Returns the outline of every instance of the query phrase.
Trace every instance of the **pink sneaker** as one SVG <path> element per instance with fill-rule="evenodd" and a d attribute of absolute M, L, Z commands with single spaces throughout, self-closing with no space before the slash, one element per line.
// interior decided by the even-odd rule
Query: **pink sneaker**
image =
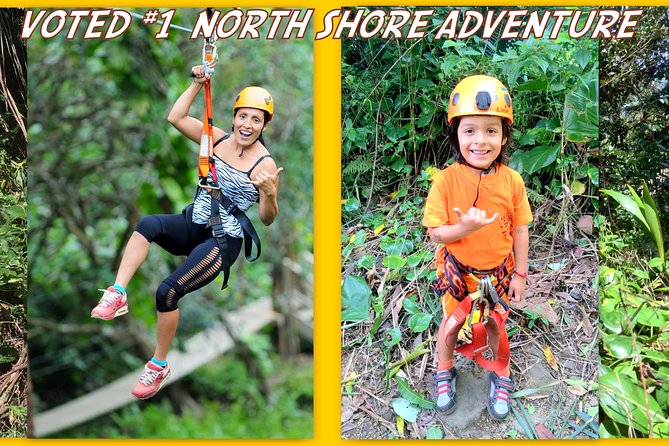
<path fill-rule="evenodd" d="M 128 313 L 128 308 L 127 293 L 122 294 L 117 290 L 111 286 L 105 290 L 98 290 L 100 291 L 104 291 L 104 293 L 98 304 L 91 312 L 91 317 L 106 320 L 110 320 L 116 317 Z"/>
<path fill-rule="evenodd" d="M 149 360 L 145 366 L 139 379 L 139 381 L 132 391 L 132 395 L 140 399 L 146 399 L 155 395 L 163 386 L 169 377 L 171 372 L 170 368 L 168 364 L 163 368 Z"/>

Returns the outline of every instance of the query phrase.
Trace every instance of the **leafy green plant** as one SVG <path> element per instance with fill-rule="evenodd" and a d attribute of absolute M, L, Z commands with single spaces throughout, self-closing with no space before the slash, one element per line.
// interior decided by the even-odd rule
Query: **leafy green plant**
<path fill-rule="evenodd" d="M 542 314 L 537 313 L 529 309 L 524 309 L 523 314 L 527 321 L 528 328 L 532 328 L 540 322 L 542 323 L 544 327 L 548 327 L 549 325 L 548 319 Z"/>
<path fill-rule="evenodd" d="M 661 260 L 665 259 L 664 239 L 663 238 L 658 209 L 649 191 L 647 183 L 643 179 L 643 190 L 641 198 L 631 186 L 627 185 L 630 195 L 626 195 L 616 191 L 606 189 L 600 190 L 611 197 L 623 207 L 641 226 L 654 243 Z"/>
<path fill-rule="evenodd" d="M 19 37 L 25 11 L 18 8 L 3 8 L 0 12 L 0 52 L 3 56 L 0 72 L 0 152 L 0 312 L 2 316 L 0 326 L 0 401 L 0 437 L 25 437 L 28 429 L 27 398 L 27 381 L 26 310 L 28 261 L 27 256 L 27 218 L 26 211 L 27 177 L 26 160 L 27 154 L 26 125 L 27 83 L 26 72 L 26 42 Z"/>
<path fill-rule="evenodd" d="M 669 385 L 655 379 L 668 370 L 666 366 L 669 358 L 666 354 L 669 337 L 666 332 L 669 319 L 669 289 L 663 275 L 658 271 L 667 267 L 658 257 L 652 264 L 636 257 L 628 250 L 624 240 L 611 234 L 605 234 L 600 240 L 600 251 L 603 263 L 599 270 L 601 345 L 600 404 L 605 416 L 599 428 L 600 436 L 605 437 L 626 436 L 630 430 L 637 436 L 657 436 L 666 437 L 669 433 L 666 407 Z"/>
<path fill-rule="evenodd" d="M 421 332 L 425 330 L 429 327 L 433 317 L 432 315 L 421 311 L 421 309 L 413 298 L 405 298 L 402 302 L 402 306 L 410 316 L 407 324 L 410 330 L 415 333 Z"/>
<path fill-rule="evenodd" d="M 341 293 L 342 305 L 342 321 L 355 322 L 363 321 L 368 319 L 369 313 L 370 298 L 372 293 L 366 281 L 360 277 L 350 275 L 345 278 Z"/>
<path fill-rule="evenodd" d="M 658 215 L 668 198 L 667 189 L 666 163 L 669 147 L 669 85 L 666 81 L 669 77 L 669 10 L 665 7 L 644 9 L 645 19 L 637 31 L 638 38 L 615 42 L 602 42 L 601 51 L 601 159 L 602 192 L 619 205 L 602 211 L 608 218 L 600 227 L 600 264 L 599 279 L 601 344 L 600 437 L 669 437 L 667 426 L 669 385 L 665 380 L 668 373 L 669 283 L 663 234 L 667 229 L 667 220 Z M 642 192 L 628 184 L 633 178 L 643 179 Z"/>

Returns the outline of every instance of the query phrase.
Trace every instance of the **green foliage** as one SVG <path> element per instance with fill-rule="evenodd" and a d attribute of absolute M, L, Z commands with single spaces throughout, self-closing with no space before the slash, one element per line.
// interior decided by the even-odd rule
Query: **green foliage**
<path fill-rule="evenodd" d="M 369 299 L 371 295 L 371 291 L 363 278 L 355 276 L 347 276 L 342 287 L 342 321 L 357 322 L 367 320 L 369 307 Z"/>
<path fill-rule="evenodd" d="M 2 403 L 0 407 L 0 437 L 26 437 L 28 423 L 27 408 L 27 371 L 26 322 L 27 272 L 26 153 L 27 142 L 25 133 L 26 95 L 26 46 L 20 35 L 24 11 L 16 8 L 3 8 L 0 12 L 0 52 L 2 59 L 0 66 L 0 170 L 0 313 L 1 317 L 0 332 L 0 392 Z"/>
<path fill-rule="evenodd" d="M 434 174 L 454 161 L 455 152 L 448 140 L 447 108 L 451 90 L 465 75 L 486 74 L 498 77 L 510 90 L 514 106 L 513 143 L 506 154 L 510 166 L 522 174 L 528 187 L 528 195 L 537 207 L 559 200 L 581 213 L 593 213 L 598 204 L 596 194 L 599 178 L 596 160 L 598 141 L 598 43 L 587 39 L 573 40 L 562 34 L 556 39 L 518 41 L 495 39 L 484 40 L 477 35 L 465 40 L 436 40 L 429 37 L 436 29 L 428 30 L 428 38 L 418 40 L 342 39 L 342 134 L 342 267 L 344 288 L 354 277 L 369 286 L 364 299 L 359 300 L 361 318 L 373 315 L 374 321 L 367 333 L 369 348 L 380 347 L 386 360 L 386 379 L 396 373 L 400 366 L 389 367 L 391 360 L 430 352 L 414 345 L 416 338 L 431 340 L 441 321 L 441 305 L 430 290 L 430 282 L 436 278 L 433 262 L 434 250 L 421 223 L 425 201 Z M 411 396 L 403 395 L 392 402 L 396 414 L 409 422 L 422 407 L 411 403 Z M 547 228 L 561 227 L 566 216 L 545 212 L 537 222 Z M 438 27 L 452 8 L 437 7 L 431 26 Z M 393 314 L 393 326 L 385 328 L 383 322 L 390 319 Z M 542 320 L 538 315 L 530 320 L 537 325 Z M 374 342 L 381 336 L 385 337 L 381 345 Z"/>
<path fill-rule="evenodd" d="M 533 327 L 540 322 L 542 323 L 544 327 L 548 327 L 549 325 L 547 318 L 543 315 L 528 309 L 524 309 L 523 312 L 528 324 L 528 329 Z"/>
<path fill-rule="evenodd" d="M 0 243 L 0 296 L 13 296 L 9 298 L 15 303 L 24 301 L 26 294 L 27 268 L 26 233 L 26 204 L 25 191 L 6 194 L 0 194 Z"/>
<path fill-rule="evenodd" d="M 643 388 L 623 374 L 611 371 L 600 376 L 600 384 L 602 391 L 600 395 L 600 403 L 609 417 L 616 423 L 622 425 L 628 425 L 635 430 L 648 435 L 652 426 L 654 435 L 665 437 L 669 434 L 669 420 L 663 410 L 652 395 L 646 395 Z"/>
<path fill-rule="evenodd" d="M 666 174 L 666 161 L 669 156 L 669 60 L 669 10 L 665 7 L 644 8 L 644 20 L 640 22 L 634 39 L 624 39 L 602 43 L 601 53 L 602 67 L 600 102 L 602 109 L 601 131 L 602 139 L 602 188 L 617 190 L 621 184 L 629 184 L 631 179 L 646 179 L 650 192 L 658 203 L 669 203 L 669 179 Z M 630 230 L 628 218 L 612 218 L 611 223 L 621 230 Z M 669 229 L 667 219 L 660 221 L 665 233 Z"/>
<path fill-rule="evenodd" d="M 407 324 L 412 332 L 422 332 L 428 328 L 433 318 L 433 315 L 422 312 L 420 306 L 411 298 L 405 298 L 402 302 L 403 307 L 410 316 Z"/>
<path fill-rule="evenodd" d="M 428 428 L 426 439 L 439 440 L 443 439 L 443 432 L 439 426 L 435 426 L 433 425 Z"/>
<path fill-rule="evenodd" d="M 669 337 L 665 336 L 669 314 L 668 283 L 664 274 L 666 267 L 664 260 L 656 258 L 646 263 L 630 254 L 629 245 L 618 236 L 608 234 L 600 240 L 600 251 L 602 262 L 599 273 L 600 311 L 600 322 L 603 333 L 600 352 L 602 360 L 603 370 L 600 380 L 600 404 L 606 416 L 604 425 L 607 435 L 626 435 L 627 425 L 639 434 L 648 437 L 652 424 L 655 436 L 667 436 L 667 430 L 666 403 L 660 406 L 657 400 L 666 402 L 667 387 L 662 381 L 656 382 L 669 360 L 666 354 Z"/>
<path fill-rule="evenodd" d="M 155 289 L 184 260 L 154 247 L 128 287 L 130 315 L 105 324 L 88 316 L 102 294 L 97 290 L 113 283 L 124 246 L 140 218 L 151 213 L 179 213 L 195 194 L 198 146 L 165 122 L 170 108 L 190 83 L 189 68 L 201 62 L 202 41 L 191 40 L 188 33 L 171 29 L 169 39 L 153 40 L 156 28 L 135 23 L 120 37 L 111 41 L 78 38 L 66 41 L 63 34 L 48 40 L 31 37 L 29 58 L 30 92 L 30 202 L 28 207 L 30 268 L 31 371 L 36 393 L 35 408 L 40 412 L 105 385 L 147 361 L 155 327 Z M 233 311 L 244 304 L 276 293 L 284 257 L 300 265 L 307 274 L 312 268 L 307 258 L 313 250 L 312 186 L 313 182 L 313 41 L 309 39 L 234 39 L 218 43 L 220 60 L 212 80 L 214 125 L 229 129 L 234 96 L 246 85 L 263 85 L 271 91 L 276 101 L 276 115 L 264 134 L 267 146 L 278 166 L 284 166 L 278 200 L 280 212 L 269 229 L 260 222 L 256 205 L 248 213 L 259 233 L 264 247 L 261 260 L 248 264 L 241 255 L 233 267 L 229 288 L 221 292 L 221 279 L 180 301 L 181 321 L 175 345 L 215 323 L 221 311 Z M 199 9 L 176 9 L 174 24 L 194 24 Z M 201 94 L 191 108 L 191 116 L 203 117 L 204 108 Z"/>
<path fill-rule="evenodd" d="M 601 227 L 599 246 L 600 254 L 599 278 L 601 347 L 600 401 L 601 411 L 600 437 L 669 437 L 667 394 L 669 387 L 666 382 L 669 340 L 667 333 L 669 314 L 669 281 L 662 233 L 667 230 L 667 220 L 660 215 L 667 211 L 667 185 L 666 166 L 668 137 L 669 99 L 669 9 L 662 7 L 644 9 L 644 22 L 640 24 L 634 39 L 603 43 L 601 49 L 602 160 L 601 169 L 603 192 L 620 206 L 608 208 L 608 219 Z M 628 184 L 629 195 L 620 191 L 632 178 L 643 178 L 643 190 L 640 195 Z"/>
<path fill-rule="evenodd" d="M 410 402 L 412 404 L 419 407 L 429 409 L 433 409 L 437 406 L 435 402 L 427 399 L 412 389 L 411 388 L 405 379 L 399 377 L 395 377 L 395 381 L 397 382 L 399 391 L 403 398 Z"/>
<path fill-rule="evenodd" d="M 612 190 L 603 189 L 602 192 L 610 196 L 628 212 L 633 216 L 638 223 L 640 223 L 649 236 L 653 241 L 659 254 L 660 259 L 664 260 L 665 256 L 664 243 L 658 210 L 653 199 L 650 194 L 647 183 L 643 179 L 643 188 L 642 199 L 631 186 L 627 186 L 630 192 L 630 196 L 628 196 Z"/>
<path fill-rule="evenodd" d="M 411 423 L 416 422 L 417 417 L 420 412 L 420 409 L 409 401 L 409 400 L 403 397 L 394 398 L 391 402 L 393 409 L 397 416 Z"/>
<path fill-rule="evenodd" d="M 423 165 L 442 166 L 455 154 L 448 142 L 445 119 L 449 92 L 460 79 L 471 74 L 484 73 L 499 77 L 511 90 L 514 103 L 514 136 L 517 148 L 508 153 L 510 165 L 527 177 L 535 177 L 557 196 L 562 192 L 561 184 L 579 182 L 586 187 L 575 195 L 594 195 L 597 183 L 590 170 L 594 148 L 598 147 L 598 59 L 596 42 L 585 39 L 573 40 L 561 35 L 556 41 L 532 39 L 493 44 L 476 36 L 464 41 L 423 39 L 419 41 L 362 39 L 347 39 L 342 42 L 342 104 L 342 167 L 343 196 L 363 198 L 369 208 L 397 189 L 398 185 L 419 174 Z M 434 18 L 435 25 L 449 12 L 450 8 L 436 8 Z"/>

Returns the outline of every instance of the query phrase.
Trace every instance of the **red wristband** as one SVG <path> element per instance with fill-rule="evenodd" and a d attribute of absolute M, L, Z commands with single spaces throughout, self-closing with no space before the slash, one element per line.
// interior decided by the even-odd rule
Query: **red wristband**
<path fill-rule="evenodd" d="M 522 277 L 525 279 L 527 279 L 527 273 L 521 273 L 517 271 L 515 271 L 514 274 L 515 275 Z"/>

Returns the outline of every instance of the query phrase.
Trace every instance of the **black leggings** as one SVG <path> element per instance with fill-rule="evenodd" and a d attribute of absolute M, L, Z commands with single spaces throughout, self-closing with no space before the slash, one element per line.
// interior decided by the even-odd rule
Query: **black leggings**
<path fill-rule="evenodd" d="M 143 236 L 150 242 L 154 242 L 173 255 L 187 256 L 186 260 L 169 276 L 159 286 L 156 293 L 156 307 L 158 312 L 169 312 L 178 309 L 178 300 L 186 294 L 200 288 L 214 280 L 219 274 L 222 262 L 219 246 L 212 234 L 211 228 L 207 228 L 205 224 L 196 224 L 192 222 L 192 206 L 189 206 L 183 214 L 168 214 L 150 215 L 142 218 L 134 230 Z M 241 249 L 242 238 L 227 237 L 228 252 L 222 254 L 228 256 L 230 266 L 234 263 Z"/>

